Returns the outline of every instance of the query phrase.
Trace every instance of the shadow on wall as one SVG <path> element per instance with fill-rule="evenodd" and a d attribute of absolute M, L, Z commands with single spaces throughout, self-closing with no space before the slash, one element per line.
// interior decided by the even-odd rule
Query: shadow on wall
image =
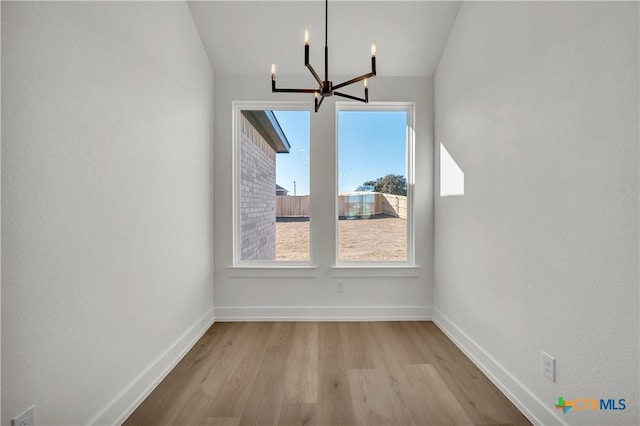
<path fill-rule="evenodd" d="M 462 170 L 441 142 L 440 145 L 440 197 L 451 196 L 464 196 L 464 173 Z"/>

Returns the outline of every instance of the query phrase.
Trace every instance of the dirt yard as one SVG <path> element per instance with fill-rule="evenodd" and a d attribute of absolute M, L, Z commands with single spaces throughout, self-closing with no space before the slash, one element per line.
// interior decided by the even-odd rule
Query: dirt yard
<path fill-rule="evenodd" d="M 407 223 L 405 219 L 388 217 L 382 217 L 373 219 L 351 220 L 339 220 L 339 260 L 344 261 L 405 261 L 407 255 L 406 251 Z M 301 261 L 308 260 L 309 252 L 309 221 L 296 220 L 286 221 L 280 218 L 276 225 L 276 260 Z"/>

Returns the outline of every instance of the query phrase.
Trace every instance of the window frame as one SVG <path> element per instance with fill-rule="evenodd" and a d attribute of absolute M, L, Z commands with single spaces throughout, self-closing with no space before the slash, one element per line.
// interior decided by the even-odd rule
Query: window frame
<path fill-rule="evenodd" d="M 416 267 L 415 258 L 415 216 L 414 212 L 415 182 L 415 102 L 370 102 L 366 104 L 344 101 L 336 101 L 335 106 L 335 194 L 334 200 L 335 204 L 335 249 L 334 268 L 412 268 Z M 369 112 L 373 111 L 406 112 L 407 116 L 407 157 L 406 161 L 407 171 L 407 259 L 403 261 L 340 261 L 339 256 L 339 203 L 338 199 L 339 193 L 339 131 L 340 125 L 339 116 L 341 111 L 356 111 Z"/>
<path fill-rule="evenodd" d="M 311 114 L 312 103 L 308 102 L 284 101 L 275 102 L 269 101 L 232 101 L 232 189 L 232 245 L 233 259 L 231 268 L 249 268 L 257 271 L 265 269 L 279 269 L 286 268 L 303 270 L 316 268 L 313 263 L 313 250 L 311 242 L 311 235 L 312 221 L 309 217 L 309 261 L 288 261 L 284 260 L 264 261 L 253 261 L 241 260 L 241 203 L 240 196 L 241 164 L 241 146 L 240 142 L 241 130 L 240 131 L 242 111 L 247 110 L 280 111 L 306 111 Z M 310 184 L 310 198 L 311 196 L 311 186 Z M 307 274 L 301 271 L 305 275 Z"/>

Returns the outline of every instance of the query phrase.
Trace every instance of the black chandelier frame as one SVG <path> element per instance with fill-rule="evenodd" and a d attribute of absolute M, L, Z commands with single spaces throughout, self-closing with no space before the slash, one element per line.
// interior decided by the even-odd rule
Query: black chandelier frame
<path fill-rule="evenodd" d="M 315 95 L 314 104 L 315 111 L 317 113 L 325 97 L 336 95 L 345 98 L 367 103 L 369 99 L 367 79 L 376 76 L 376 44 L 372 43 L 371 54 L 371 72 L 359 76 L 344 82 L 334 85 L 328 75 L 328 0 L 325 0 L 325 35 L 324 58 L 324 80 L 322 80 L 309 61 L 309 47 L 308 33 L 305 32 L 304 64 L 318 83 L 318 88 L 312 89 L 278 88 L 276 85 L 276 80 L 275 65 L 272 65 L 271 83 L 272 93 L 312 93 Z M 339 89 L 364 80 L 364 97 L 359 97 L 336 91 Z"/>

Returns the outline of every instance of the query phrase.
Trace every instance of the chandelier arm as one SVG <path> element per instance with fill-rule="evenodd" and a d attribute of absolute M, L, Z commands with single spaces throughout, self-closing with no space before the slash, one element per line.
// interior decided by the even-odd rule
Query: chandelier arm
<path fill-rule="evenodd" d="M 315 107 L 315 112 L 317 113 L 325 97 L 326 96 L 322 95 L 319 101 L 317 97 L 314 99 Z"/>
<path fill-rule="evenodd" d="M 281 88 L 272 89 L 272 92 L 276 93 L 321 93 L 319 89 L 301 89 Z"/>
<path fill-rule="evenodd" d="M 376 74 L 372 72 L 370 73 L 359 76 L 347 81 L 333 86 L 333 90 L 337 89 L 350 85 L 368 78 L 370 78 L 376 75 Z"/>
<path fill-rule="evenodd" d="M 334 91 L 333 93 L 334 95 L 350 99 L 355 100 L 366 103 L 368 103 L 368 95 L 366 98 L 362 98 L 339 92 Z"/>
<path fill-rule="evenodd" d="M 322 86 L 323 83 L 321 79 L 317 73 L 314 69 L 311 64 L 307 63 L 306 66 L 309 70 L 320 86 Z"/>

